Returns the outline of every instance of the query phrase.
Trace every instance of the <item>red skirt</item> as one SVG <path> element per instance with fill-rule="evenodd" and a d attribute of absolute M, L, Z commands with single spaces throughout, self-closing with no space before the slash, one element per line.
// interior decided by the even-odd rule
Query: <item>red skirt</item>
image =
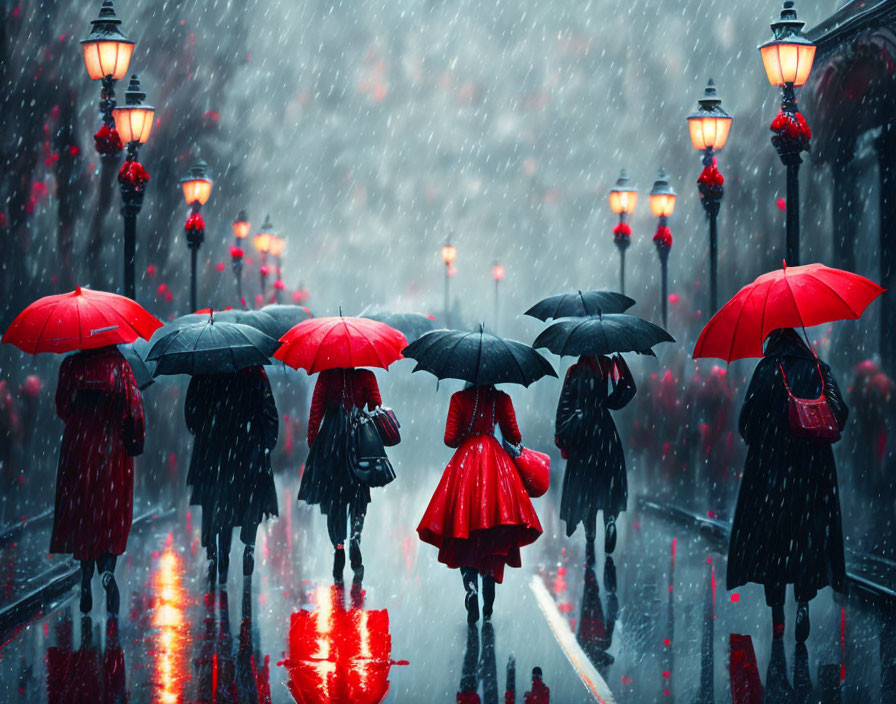
<path fill-rule="evenodd" d="M 439 561 L 452 568 L 472 567 L 502 583 L 504 566 L 521 567 L 520 548 L 534 542 L 542 532 L 542 527 L 514 464 L 495 437 L 488 434 L 467 439 L 455 453 L 444 471 L 438 486 L 417 529 L 420 539 L 439 548 Z"/>

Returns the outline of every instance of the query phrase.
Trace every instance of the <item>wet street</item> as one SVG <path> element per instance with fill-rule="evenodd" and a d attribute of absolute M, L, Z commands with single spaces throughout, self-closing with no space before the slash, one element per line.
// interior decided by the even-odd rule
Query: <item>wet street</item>
<path fill-rule="evenodd" d="M 793 643 L 793 603 L 789 603 L 786 638 L 774 643 L 761 588 L 752 585 L 729 594 L 724 588 L 724 558 L 716 541 L 653 511 L 631 510 L 621 518 L 614 576 L 600 555 L 596 567 L 586 569 L 580 535 L 568 540 L 548 531 L 499 588 L 494 623 L 467 629 L 459 574 L 436 563 L 434 551 L 418 542 L 413 528 L 433 474 L 412 491 L 389 488 L 371 506 L 364 538 L 366 573 L 363 583 L 354 582 L 347 567 L 345 585 L 333 586 L 330 553 L 320 515 L 294 502 L 295 486 L 280 484 L 281 517 L 259 533 L 256 570 L 251 582 L 242 580 L 242 548 L 235 539 L 227 589 L 208 589 L 204 551 L 199 547 L 198 515 L 183 505 L 167 515 L 150 516 L 137 524 L 116 573 L 123 594 L 120 617 L 106 619 L 102 589 L 95 578 L 93 617 L 81 618 L 74 587 L 4 631 L 0 669 L 0 701 L 5 702 L 428 702 L 476 701 L 524 701 L 534 667 L 540 667 L 553 702 L 739 702 L 759 676 L 769 701 L 832 701 L 837 690 L 846 702 L 886 702 L 892 697 L 896 628 L 885 612 L 855 592 L 841 604 L 825 589 L 812 604 L 812 635 L 804 648 Z M 31 574 L 63 575 L 72 564 L 45 556 L 46 526 L 35 525 L 3 550 L 9 604 L 35 586 L 10 566 L 24 563 Z M 553 491 L 537 503 L 545 526 L 554 526 Z M 516 699 L 505 699 L 510 671 Z"/>

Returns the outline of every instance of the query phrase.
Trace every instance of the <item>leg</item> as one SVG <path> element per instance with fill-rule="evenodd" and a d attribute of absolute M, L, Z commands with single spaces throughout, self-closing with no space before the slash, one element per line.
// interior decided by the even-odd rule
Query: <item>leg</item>
<path fill-rule="evenodd" d="M 586 566 L 592 565 L 596 562 L 595 549 L 596 529 L 597 517 L 595 512 L 586 516 L 583 521 L 583 525 L 585 530 L 586 546 Z"/>
<path fill-rule="evenodd" d="M 795 628 L 795 638 L 798 643 L 803 643 L 808 639 L 810 632 L 809 603 L 817 594 L 817 590 L 813 587 L 809 587 L 796 583 L 794 586 L 794 595 L 797 602 L 798 601 Z"/>
<path fill-rule="evenodd" d="M 241 529 L 240 538 L 244 545 L 243 566 L 243 576 L 251 576 L 254 571 L 254 555 L 258 524 L 244 524 Z"/>
<path fill-rule="evenodd" d="M 491 619 L 495 597 L 496 583 L 493 577 L 487 574 L 482 574 L 483 613 L 484 620 L 488 621 Z"/>
<path fill-rule="evenodd" d="M 226 585 L 229 566 L 229 558 L 231 546 L 233 528 L 227 528 L 220 531 L 217 536 L 218 550 L 218 568 L 219 584 Z"/>
<path fill-rule="evenodd" d="M 107 611 L 111 614 L 118 614 L 120 603 L 120 596 L 118 587 L 114 577 L 114 571 L 117 559 L 116 555 L 107 554 L 100 557 L 97 561 L 98 570 L 101 572 L 102 584 L 106 592 Z"/>
<path fill-rule="evenodd" d="M 363 579 L 363 567 L 362 556 L 360 548 L 360 542 L 367 510 L 367 502 L 357 496 L 350 507 L 351 511 L 350 517 L 351 523 L 350 558 L 350 562 L 352 569 L 359 578 Z"/>
<path fill-rule="evenodd" d="M 778 583 L 764 585 L 765 595 L 767 605 L 772 608 L 773 630 L 773 637 L 777 639 L 783 637 L 785 625 L 784 611 L 785 595 L 785 585 Z"/>
<path fill-rule="evenodd" d="M 610 555 L 615 551 L 617 537 L 616 522 L 617 514 L 604 510 L 605 534 L 605 554 Z"/>
<path fill-rule="evenodd" d="M 329 536 L 334 549 L 334 555 L 333 578 L 338 582 L 342 582 L 345 563 L 345 558 L 344 543 L 346 539 L 347 531 L 347 507 L 345 503 L 332 506 L 327 514 L 327 524 Z"/>
<path fill-rule="evenodd" d="M 91 583 L 94 572 L 94 561 L 90 560 L 85 560 L 80 562 L 81 574 L 81 583 L 80 610 L 82 614 L 88 614 L 92 609 L 92 598 Z"/>
<path fill-rule="evenodd" d="M 466 594 L 465 597 L 465 604 L 468 614 L 467 618 L 468 624 L 476 623 L 479 619 L 478 584 L 478 573 L 474 568 L 468 567 L 461 567 L 460 570 Z"/>

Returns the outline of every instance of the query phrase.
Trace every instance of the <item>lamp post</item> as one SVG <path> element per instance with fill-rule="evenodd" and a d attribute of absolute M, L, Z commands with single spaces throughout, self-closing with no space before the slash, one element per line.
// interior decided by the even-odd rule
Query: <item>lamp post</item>
<path fill-rule="evenodd" d="M 196 311 L 198 307 L 198 282 L 197 267 L 198 251 L 204 240 L 205 224 L 201 214 L 201 206 L 205 204 L 210 196 L 213 183 L 208 176 L 208 164 L 200 159 L 190 170 L 189 174 L 180 181 L 186 203 L 192 208 L 185 224 L 185 232 L 187 241 L 191 254 L 191 274 L 190 301 L 191 311 Z"/>
<path fill-rule="evenodd" d="M 500 283 L 503 279 L 505 275 L 505 267 L 496 261 L 492 265 L 492 275 L 495 282 L 494 303 L 494 313 L 493 326 L 496 333 L 498 329 L 499 309 L 499 293 Z"/>
<path fill-rule="evenodd" d="M 768 80 L 772 85 L 782 87 L 782 98 L 781 109 L 771 125 L 772 136 L 771 141 L 787 170 L 786 191 L 786 260 L 791 266 L 799 265 L 799 167 L 802 162 L 800 154 L 810 148 L 811 131 L 797 107 L 796 88 L 805 84 L 811 71 L 817 47 L 800 34 L 805 23 L 798 19 L 793 0 L 785 0 L 779 21 L 770 24 L 774 38 L 759 47 Z"/>
<path fill-rule="evenodd" d="M 261 255 L 261 264 L 259 268 L 261 284 L 261 292 L 262 302 L 264 303 L 266 299 L 266 284 L 268 272 L 267 256 L 271 246 L 272 234 L 273 226 L 270 220 L 270 216 L 267 215 L 259 233 L 254 237 L 253 241 L 254 245 Z"/>
<path fill-rule="evenodd" d="M 276 278 L 273 285 L 274 289 L 274 295 L 275 303 L 279 304 L 281 301 L 281 291 L 285 288 L 282 278 L 282 261 L 281 256 L 285 248 L 286 240 L 282 237 L 273 234 L 270 243 L 270 252 L 274 259 L 276 270 Z"/>
<path fill-rule="evenodd" d="M 149 174 L 138 161 L 138 147 L 149 139 L 152 127 L 155 109 L 143 103 L 146 95 L 141 89 L 137 75 L 132 75 L 125 96 L 125 106 L 115 107 L 112 111 L 116 129 L 122 141 L 127 146 L 127 155 L 118 175 L 123 204 L 122 211 L 124 219 L 124 295 L 132 299 L 136 299 L 135 250 L 136 246 L 136 218 L 142 207 L 145 185 L 150 179 Z"/>
<path fill-rule="evenodd" d="M 709 316 L 715 315 L 718 303 L 718 283 L 717 279 L 718 257 L 718 243 L 717 218 L 724 191 L 723 187 L 724 179 L 716 165 L 715 152 L 723 148 L 727 140 L 733 118 L 722 107 L 713 81 L 710 77 L 703 98 L 698 101 L 698 110 L 687 118 L 691 140 L 694 147 L 703 153 L 703 170 L 697 181 L 701 200 L 709 222 L 709 231 L 710 307 Z"/>
<path fill-rule="evenodd" d="M 625 169 L 622 169 L 614 187 L 609 193 L 609 202 L 612 211 L 619 216 L 619 221 L 613 230 L 614 242 L 620 254 L 620 292 L 625 294 L 625 254 L 631 243 L 631 227 L 626 221 L 626 217 L 631 215 L 634 211 L 637 200 L 638 193 L 636 189 L 629 185 L 629 180 Z"/>
<path fill-rule="evenodd" d="M 250 232 L 251 226 L 245 210 L 240 211 L 233 223 L 234 243 L 231 247 L 232 267 L 235 276 L 239 301 L 243 308 L 247 307 L 243 296 L 241 279 L 242 279 L 243 260 L 245 253 L 242 244 Z"/>
<path fill-rule="evenodd" d="M 667 263 L 672 244 L 672 234 L 667 222 L 674 210 L 677 195 L 669 183 L 665 171 L 661 168 L 650 192 L 649 199 L 652 214 L 658 218 L 658 226 L 653 239 L 659 258 L 661 266 L 661 295 L 663 326 L 667 327 L 668 305 L 668 282 Z"/>
<path fill-rule="evenodd" d="M 452 266 L 457 254 L 457 249 L 450 241 L 441 248 L 441 256 L 445 264 L 444 304 L 444 315 L 446 327 L 449 327 L 450 315 L 449 311 L 450 303 L 450 279 L 452 272 Z"/>

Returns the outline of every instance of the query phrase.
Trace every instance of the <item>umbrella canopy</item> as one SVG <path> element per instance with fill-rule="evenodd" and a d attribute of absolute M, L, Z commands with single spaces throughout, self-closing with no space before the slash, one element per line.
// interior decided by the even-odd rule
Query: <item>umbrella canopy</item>
<path fill-rule="evenodd" d="M 269 304 L 260 309 L 260 312 L 273 318 L 277 325 L 277 334 L 275 335 L 278 339 L 293 327 L 298 324 L 313 317 L 311 310 L 304 306 L 283 304 Z"/>
<path fill-rule="evenodd" d="M 242 324 L 254 327 L 270 337 L 277 339 L 282 335 L 280 324 L 270 315 L 259 310 L 228 309 L 220 311 L 212 311 L 207 308 L 202 310 L 176 318 L 167 324 L 167 329 L 172 329 L 186 325 L 207 322 L 211 317 L 216 322 L 222 322 Z"/>
<path fill-rule="evenodd" d="M 414 371 L 428 371 L 440 379 L 452 378 L 467 381 L 476 385 L 487 385 L 503 383 L 513 383 L 527 386 L 545 376 L 558 376 L 552 366 L 543 356 L 528 345 L 489 334 L 480 326 L 479 331 L 437 330 L 427 333 L 404 350 L 404 356 L 418 361 Z"/>
<path fill-rule="evenodd" d="M 571 318 L 562 318 L 554 322 L 537 337 L 533 344 L 534 348 L 546 348 L 560 356 L 576 356 L 585 354 L 602 355 L 630 352 L 648 355 L 653 355 L 652 347 L 662 342 L 672 342 L 676 341 L 662 328 L 641 318 L 625 314 L 609 314 L 605 315 Z"/>
<path fill-rule="evenodd" d="M 268 364 L 271 356 L 280 345 L 277 341 L 251 326 L 208 319 L 204 322 L 183 325 L 162 336 L 152 347 L 146 359 L 151 362 L 158 362 L 153 376 L 181 374 L 231 374 L 247 367 Z"/>
<path fill-rule="evenodd" d="M 163 324 L 133 300 L 115 294 L 78 287 L 73 292 L 44 297 L 32 303 L 17 316 L 3 336 L 2 342 L 15 345 L 24 351 L 33 354 L 45 352 L 64 353 L 132 342 L 139 337 L 148 338 Z"/>
<path fill-rule="evenodd" d="M 790 267 L 783 268 L 760 276 L 752 283 L 744 287 L 722 308 L 713 316 L 702 331 L 694 349 L 693 358 L 717 358 L 730 362 L 737 359 L 763 357 L 763 342 L 773 330 L 781 328 L 802 328 L 848 319 L 858 319 L 868 305 L 885 290 L 872 281 L 856 274 L 818 264 Z"/>
<path fill-rule="evenodd" d="M 149 341 L 139 338 L 132 343 L 118 345 L 118 348 L 131 368 L 135 378 L 138 388 L 142 391 L 154 383 L 153 374 L 156 366 L 155 362 L 147 362 L 146 357 L 152 345 Z"/>
<path fill-rule="evenodd" d="M 296 325 L 280 338 L 282 345 L 273 356 L 294 368 L 306 370 L 309 374 L 337 368 L 377 367 L 386 368 L 402 356 L 401 350 L 406 346 L 407 340 L 402 333 L 383 323 L 365 318 L 337 316 L 309 319 Z"/>
<path fill-rule="evenodd" d="M 428 316 L 421 313 L 398 313 L 386 311 L 376 311 L 363 314 L 359 317 L 366 318 L 382 322 L 398 330 L 404 334 L 409 342 L 416 340 L 424 334 L 434 329 L 434 321 Z"/>
<path fill-rule="evenodd" d="M 611 313 L 622 313 L 635 304 L 634 300 L 620 293 L 608 291 L 590 291 L 584 292 L 580 290 L 575 293 L 557 295 L 546 298 L 532 306 L 525 314 L 543 321 L 565 317 L 579 317 Z"/>

